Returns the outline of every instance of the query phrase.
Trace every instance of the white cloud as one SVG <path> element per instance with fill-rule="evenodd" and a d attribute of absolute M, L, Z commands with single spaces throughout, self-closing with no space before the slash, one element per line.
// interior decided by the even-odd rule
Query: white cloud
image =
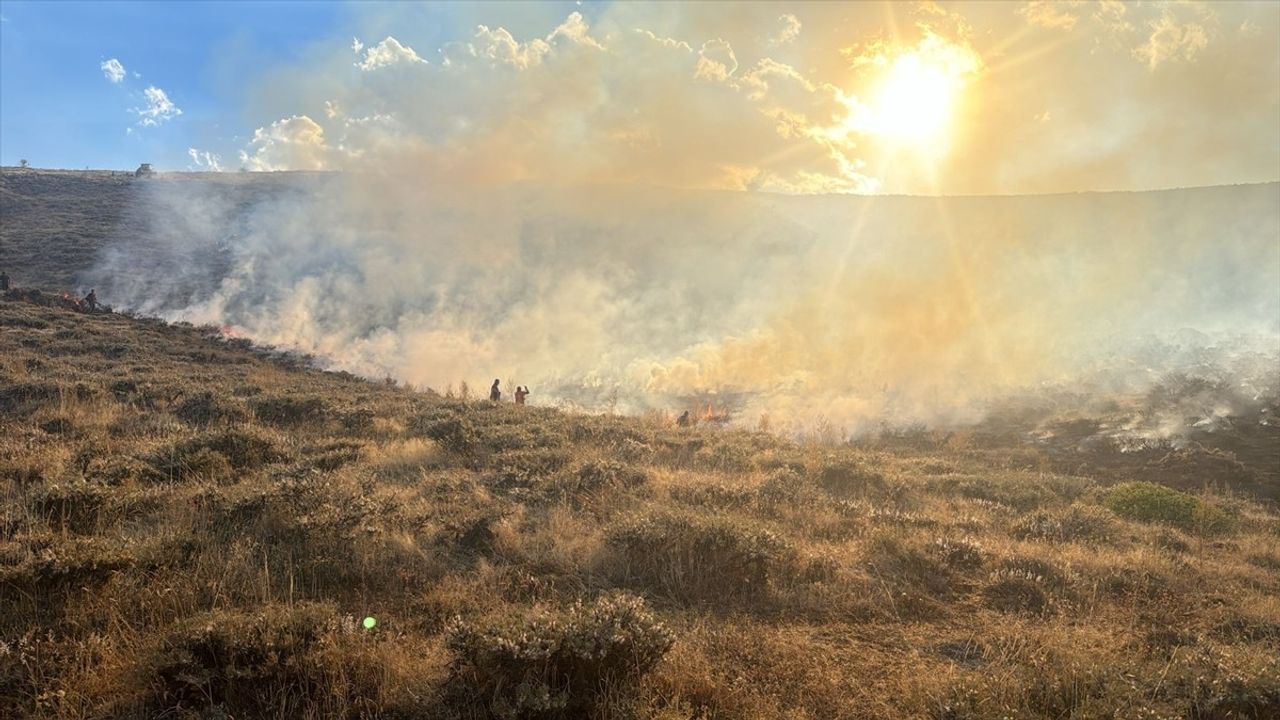
<path fill-rule="evenodd" d="M 695 79 L 725 81 L 737 70 L 738 62 L 730 43 L 722 39 L 716 39 L 705 42 L 700 51 L 694 75 Z"/>
<path fill-rule="evenodd" d="M 519 69 L 526 69 L 541 62 L 543 57 L 552 49 L 546 41 L 536 38 L 526 43 L 520 43 L 504 28 L 491 29 L 484 25 L 479 25 L 473 41 L 470 47 L 471 55 L 492 60 Z"/>
<path fill-rule="evenodd" d="M 800 32 L 802 25 L 798 18 L 794 14 L 787 13 L 780 16 L 778 20 L 781 25 L 777 35 L 771 40 L 772 44 L 778 45 L 790 43 L 796 39 Z"/>
<path fill-rule="evenodd" d="M 126 70 L 120 61 L 114 57 L 101 63 L 100 68 L 105 76 L 110 82 L 118 84 L 123 81 L 126 75 Z"/>
<path fill-rule="evenodd" d="M 354 53 L 360 53 L 364 46 L 363 42 L 358 38 L 353 38 L 351 48 Z"/>
<path fill-rule="evenodd" d="M 134 110 L 140 117 L 138 124 L 144 127 L 153 127 L 164 123 L 182 114 L 182 110 L 173 103 L 162 89 L 154 86 L 149 86 L 143 91 L 146 102 L 146 107 Z"/>
<path fill-rule="evenodd" d="M 1134 57 L 1144 61 L 1150 70 L 1154 70 L 1159 66 L 1167 62 L 1179 60 L 1190 62 L 1194 60 L 1197 54 L 1209 44 L 1210 30 L 1201 18 L 1190 20 L 1179 20 L 1167 7 L 1159 18 L 1148 23 L 1151 33 L 1145 42 L 1131 51 Z"/>
<path fill-rule="evenodd" d="M 424 64 L 428 61 L 420 57 L 412 48 L 402 44 L 393 37 L 389 36 L 381 42 L 365 50 L 363 60 L 356 65 L 363 71 L 370 71 L 380 68 L 401 63 Z M 353 43 L 352 47 L 357 53 L 362 46 L 358 40 Z"/>
<path fill-rule="evenodd" d="M 1078 21 L 1078 17 L 1065 9 L 1080 3 L 1064 3 L 1053 0 L 1031 0 L 1018 10 L 1018 14 L 1023 16 L 1028 23 L 1042 27 L 1055 29 L 1070 30 L 1074 28 Z"/>
<path fill-rule="evenodd" d="M 546 38 L 548 42 L 553 42 L 562 37 L 577 44 L 600 49 L 604 49 L 600 43 L 589 35 L 589 27 L 579 12 L 574 12 Z"/>
<path fill-rule="evenodd" d="M 187 152 L 193 163 L 194 169 L 201 169 L 216 172 L 222 172 L 221 158 L 217 155 L 209 151 L 202 151 L 195 148 L 188 148 Z"/>
<path fill-rule="evenodd" d="M 256 171 L 295 170 L 323 170 L 331 167 L 334 150 L 327 144 L 323 127 L 306 115 L 296 115 L 273 122 L 270 126 L 256 129 L 248 151 L 241 151 L 239 155 L 242 166 L 246 169 Z"/>

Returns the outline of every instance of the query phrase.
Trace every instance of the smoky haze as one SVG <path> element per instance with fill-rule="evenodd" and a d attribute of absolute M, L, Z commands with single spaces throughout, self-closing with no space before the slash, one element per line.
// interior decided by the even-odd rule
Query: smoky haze
<path fill-rule="evenodd" d="M 112 243 L 87 279 L 104 298 L 149 315 L 223 325 L 259 341 L 313 352 L 331 367 L 374 377 L 388 376 L 441 390 L 464 383 L 481 390 L 494 378 L 532 387 L 535 401 L 593 408 L 678 410 L 696 398 L 730 406 L 744 423 L 768 414 L 777 427 L 803 428 L 821 418 L 857 433 L 885 422 L 943 425 L 979 420 L 994 401 L 1031 389 L 1073 385 L 1110 393 L 1140 393 L 1169 372 L 1219 366 L 1239 393 L 1273 385 L 1280 341 L 1280 186 L 1273 184 L 1150 192 L 1001 197 L 792 196 L 763 193 L 675 190 L 623 185 L 565 186 L 516 182 L 486 187 L 416 174 L 410 164 L 347 172 L 169 176 L 147 183 L 135 208 L 148 232 Z"/>

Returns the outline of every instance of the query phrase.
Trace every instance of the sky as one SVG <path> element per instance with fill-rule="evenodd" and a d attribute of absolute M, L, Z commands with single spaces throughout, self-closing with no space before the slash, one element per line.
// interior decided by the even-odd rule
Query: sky
<path fill-rule="evenodd" d="M 0 0 L 0 164 L 128 169 L 147 161 L 164 170 L 348 170 L 394 159 L 410 148 L 425 172 L 483 182 L 632 183 L 665 187 L 815 193 L 1000 194 L 1147 189 L 1280 180 L 1280 3 L 1181 2 L 813 3 L 200 3 L 22 2 Z"/>

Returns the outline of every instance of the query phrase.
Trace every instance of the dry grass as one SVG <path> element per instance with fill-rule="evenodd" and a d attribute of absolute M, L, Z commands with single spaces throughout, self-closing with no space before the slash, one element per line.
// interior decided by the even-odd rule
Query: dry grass
<path fill-rule="evenodd" d="M 72 718 L 226 717 L 363 718 L 597 717 L 602 718 L 1265 718 L 1280 715 L 1280 514 L 1245 487 L 1153 495 L 1112 466 L 1063 461 L 1056 449 L 902 437 L 864 448 L 797 445 L 767 435 L 464 401 L 284 365 L 196 329 L 0 301 L 0 716 Z"/>

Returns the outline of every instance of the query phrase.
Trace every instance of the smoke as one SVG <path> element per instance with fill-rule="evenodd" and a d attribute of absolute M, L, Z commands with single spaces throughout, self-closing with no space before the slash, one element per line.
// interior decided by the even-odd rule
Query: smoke
<path fill-rule="evenodd" d="M 802 428 L 822 419 L 856 433 L 886 422 L 964 423 L 980 419 L 994 402 L 1029 389 L 1070 386 L 1114 394 L 1145 393 L 1169 373 L 1217 363 L 1236 387 L 1264 387 L 1280 353 L 1280 186 L 1273 184 L 1155 192 L 947 198 L 767 193 L 872 189 L 855 137 L 838 131 L 850 108 L 840 91 L 773 59 L 750 60 L 719 38 L 696 43 L 635 30 L 598 37 L 576 12 L 545 36 L 524 40 L 482 24 L 468 41 L 446 45 L 438 58 L 394 39 L 353 43 L 320 92 L 310 91 L 286 117 L 259 128 L 240 158 L 245 168 L 335 170 L 321 173 L 248 173 L 160 178 L 142 185 L 135 213 L 148 232 L 114 242 L 88 278 L 107 302 L 172 319 L 229 326 L 262 342 L 304 349 L 334 368 L 431 387 L 528 384 L 532 401 L 598 408 L 678 410 L 697 399 L 729 405 L 748 424 L 767 413 L 776 427 Z"/>
<path fill-rule="evenodd" d="M 625 410 L 677 406 L 695 396 L 730 403 L 750 423 L 762 413 L 799 427 L 821 416 L 855 431 L 886 421 L 943 424 L 977 420 L 990 401 L 1024 389 L 1086 381 L 1114 393 L 1141 393 L 1163 375 L 1247 356 L 1277 357 L 1280 211 L 1276 185 L 1174 191 L 1001 198 L 809 197 L 613 186 L 564 188 L 512 185 L 485 191 L 403 180 L 398 171 L 161 179 L 146 185 L 148 234 L 133 243 L 117 243 L 94 274 L 101 296 L 140 311 L 201 323 L 229 324 L 257 340 L 312 351 L 336 368 L 442 388 L 462 382 L 481 388 L 493 377 L 533 387 L 536 399 L 599 408 L 616 396 Z M 1254 361 L 1250 378 L 1276 367 Z"/>

